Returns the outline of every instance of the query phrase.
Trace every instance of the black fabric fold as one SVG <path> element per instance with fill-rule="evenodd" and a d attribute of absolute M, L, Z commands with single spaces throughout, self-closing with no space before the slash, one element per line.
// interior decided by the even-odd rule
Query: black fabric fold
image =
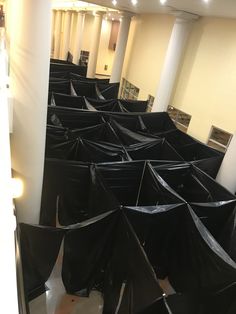
<path fill-rule="evenodd" d="M 51 273 L 57 258 L 62 240 L 66 231 L 56 228 L 49 228 L 41 226 L 31 225 L 21 223 L 18 228 L 20 243 L 21 256 L 22 262 L 23 272 L 23 276 L 25 292 L 27 300 L 29 301 L 45 291 L 45 283 L 48 279 Z"/>

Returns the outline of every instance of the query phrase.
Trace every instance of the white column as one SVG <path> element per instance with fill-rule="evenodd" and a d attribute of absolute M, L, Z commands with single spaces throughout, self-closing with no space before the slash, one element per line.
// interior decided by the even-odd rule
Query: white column
<path fill-rule="evenodd" d="M 172 32 L 168 46 L 166 55 L 162 71 L 160 78 L 159 84 L 155 98 L 152 111 L 156 111 L 160 112 L 163 111 L 167 111 L 168 106 L 171 98 L 172 93 L 181 59 L 186 46 L 187 40 L 193 25 L 193 21 L 199 17 L 193 14 L 182 12 L 177 12 L 175 15 L 177 16 Z"/>
<path fill-rule="evenodd" d="M 56 14 L 56 10 L 53 10 L 51 14 L 51 20 L 52 18 L 51 23 L 51 56 L 55 55 L 54 54 L 54 43 L 55 23 Z"/>
<path fill-rule="evenodd" d="M 83 34 L 84 29 L 85 13 L 81 11 L 77 13 L 76 29 L 75 32 L 74 40 L 73 59 L 73 63 L 78 64 L 78 63 L 80 56 L 82 44 Z"/>
<path fill-rule="evenodd" d="M 117 42 L 114 59 L 111 76 L 110 79 L 110 83 L 113 83 L 120 82 L 122 70 L 125 54 L 128 38 L 129 31 L 131 19 L 131 15 L 124 15 L 120 24 L 119 32 L 118 35 Z"/>
<path fill-rule="evenodd" d="M 235 164 L 236 158 L 236 133 L 235 133 L 226 152 L 220 168 L 218 173 L 216 179 L 217 182 L 222 185 L 234 194 L 236 191 L 236 162 Z"/>
<path fill-rule="evenodd" d="M 66 11 L 65 14 L 63 26 L 63 32 L 62 45 L 60 55 L 60 59 L 65 60 L 67 59 L 67 54 L 69 50 L 70 37 L 70 33 L 71 17 L 71 13 L 70 11 Z"/>
<path fill-rule="evenodd" d="M 59 59 L 60 53 L 60 45 L 61 37 L 60 39 L 61 33 L 61 29 L 62 15 L 62 11 L 58 10 L 56 12 L 55 22 L 54 37 L 54 52 L 53 56 L 55 59 Z"/>
<path fill-rule="evenodd" d="M 44 162 L 45 139 L 46 125 L 49 72 L 51 23 L 51 1 L 39 0 L 35 1 L 29 0 L 14 0 L 15 5 L 14 10 L 17 10 L 14 33 L 14 39 L 11 46 L 10 67 L 10 87 L 12 92 L 14 109 L 12 141 L 11 142 L 13 168 L 18 176 L 23 180 L 24 186 L 24 194 L 22 198 L 17 199 L 16 205 L 19 221 L 30 223 L 38 223 L 39 219 Z"/>
<path fill-rule="evenodd" d="M 97 60 L 99 47 L 100 40 L 101 34 L 102 23 L 103 13 L 97 13 L 94 18 L 93 27 L 93 32 L 91 35 L 91 44 L 89 53 L 89 57 L 87 73 L 87 77 L 92 78 L 94 78 L 96 71 Z"/>
<path fill-rule="evenodd" d="M 0 246 L 2 258 L 0 260 L 0 274 L 1 280 L 5 285 L 0 289 L 1 297 L 1 307 L 2 309 L 6 308 L 8 313 L 19 313 L 18 308 L 17 288 L 16 277 L 16 267 L 15 244 L 14 232 L 16 227 L 16 221 L 13 212 L 13 207 L 11 185 L 11 166 L 10 143 L 9 130 L 8 107 L 8 99 L 6 84 L 7 71 L 6 60 L 7 59 L 4 40 L 4 34 L 3 29 L 0 29 L 0 67 L 1 71 L 0 80 L 0 108 L 1 112 L 0 117 L 0 145 L 1 149 L 0 156 L 0 231 Z M 7 11 L 7 15 L 11 12 Z"/>
<path fill-rule="evenodd" d="M 70 26 L 70 37 L 69 46 L 69 50 L 72 54 L 73 48 L 72 50 L 74 38 L 73 33 L 74 29 L 75 13 L 76 12 L 71 11 L 71 15 Z"/>

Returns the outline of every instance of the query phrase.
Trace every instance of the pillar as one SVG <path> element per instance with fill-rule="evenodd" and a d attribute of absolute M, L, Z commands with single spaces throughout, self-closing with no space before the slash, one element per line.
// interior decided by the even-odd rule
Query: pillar
<path fill-rule="evenodd" d="M 13 100 L 13 131 L 11 144 L 12 152 L 12 164 L 17 176 L 23 180 L 24 186 L 24 196 L 16 200 L 16 206 L 18 218 L 20 222 L 33 223 L 37 224 L 39 220 L 44 161 L 47 107 L 50 51 L 51 31 L 51 1 L 39 0 L 35 1 L 29 0 L 14 0 L 14 8 L 17 12 L 15 23 L 14 38 L 11 48 L 10 63 L 10 88 L 12 92 Z"/>
<path fill-rule="evenodd" d="M 94 78 L 95 77 L 97 61 L 99 46 L 101 34 L 102 23 L 103 13 L 99 13 L 101 12 L 95 14 L 93 25 L 93 32 L 91 36 L 91 44 L 89 53 L 89 57 L 87 73 L 87 77 L 92 78 Z"/>
<path fill-rule="evenodd" d="M 70 39 L 70 35 L 71 17 L 71 13 L 70 11 L 66 11 L 65 13 L 63 27 L 62 41 L 62 45 L 60 55 L 60 59 L 65 60 L 67 59 L 67 55 L 69 50 Z"/>
<path fill-rule="evenodd" d="M 162 71 L 160 78 L 159 84 L 155 98 L 152 111 L 157 111 L 159 112 L 167 110 L 171 97 L 177 74 L 186 45 L 193 23 L 199 16 L 192 14 L 180 11 L 180 12 L 175 13 L 176 17 L 175 23 L 172 32 L 168 46 L 166 55 Z"/>
<path fill-rule="evenodd" d="M 53 58 L 54 50 L 54 36 L 55 24 L 56 10 L 53 10 L 51 16 L 51 20 L 52 18 L 51 23 L 51 55 Z"/>
<path fill-rule="evenodd" d="M 60 43 L 61 29 L 62 15 L 62 11 L 58 10 L 56 12 L 55 21 L 54 38 L 54 49 L 53 58 L 58 59 L 59 59 L 60 53 Z"/>
<path fill-rule="evenodd" d="M 85 13 L 81 11 L 77 13 L 77 17 L 75 33 L 74 40 L 73 59 L 73 63 L 78 64 L 78 63 L 80 56 L 82 44 L 83 34 L 84 29 Z"/>
<path fill-rule="evenodd" d="M 120 24 L 116 47 L 114 59 L 111 76 L 110 79 L 110 83 L 113 83 L 120 82 L 122 70 L 125 54 L 128 38 L 129 31 L 131 19 L 131 15 L 124 15 Z"/>
<path fill-rule="evenodd" d="M 4 283 L 4 288 L 1 288 L 1 309 L 5 308 L 8 313 L 19 313 L 17 292 L 16 273 L 15 239 L 14 234 L 16 226 L 16 221 L 13 212 L 13 207 L 11 185 L 11 164 L 10 145 L 9 130 L 8 107 L 8 98 L 6 85 L 7 71 L 6 60 L 7 58 L 4 39 L 5 35 L 3 29 L 0 29 L 0 86 L 0 108 L 1 112 L 0 117 L 0 145 L 1 149 L 0 158 L 0 169 L 1 173 L 0 178 L 0 246 L 1 250 L 0 269 L 0 275 L 2 283 Z"/>
<path fill-rule="evenodd" d="M 236 132 L 232 138 L 232 139 L 226 152 L 220 168 L 218 173 L 216 179 L 217 182 L 222 185 L 234 194 L 236 191 L 236 177 L 235 173 L 236 169 L 235 167 L 236 153 Z"/>
<path fill-rule="evenodd" d="M 72 11 L 71 14 L 70 30 L 70 35 L 69 33 L 70 37 L 69 42 L 69 46 L 68 50 L 72 53 L 73 49 L 74 36 L 73 32 L 74 34 L 74 27 L 75 19 L 76 15 L 75 17 L 76 12 Z"/>

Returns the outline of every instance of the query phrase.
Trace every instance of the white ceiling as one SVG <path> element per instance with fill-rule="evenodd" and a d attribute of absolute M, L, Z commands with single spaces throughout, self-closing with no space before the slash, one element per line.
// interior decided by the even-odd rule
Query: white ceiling
<path fill-rule="evenodd" d="M 138 4 L 134 7 L 131 3 L 131 0 L 117 0 L 117 5 L 115 6 L 112 5 L 112 0 L 85 0 L 88 2 L 115 9 L 128 11 L 138 13 L 167 13 L 171 11 L 171 9 L 176 10 L 182 10 L 193 13 L 203 16 L 212 16 L 223 17 L 236 18 L 236 0 L 209 0 L 207 4 L 202 0 L 167 0 L 165 6 L 162 6 L 158 0 L 138 0 Z"/>

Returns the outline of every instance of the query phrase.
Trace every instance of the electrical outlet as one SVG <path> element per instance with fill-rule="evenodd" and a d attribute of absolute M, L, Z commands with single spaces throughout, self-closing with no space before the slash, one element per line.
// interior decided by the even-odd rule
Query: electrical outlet
<path fill-rule="evenodd" d="M 105 71 L 109 70 L 108 69 L 108 65 L 105 65 L 104 68 Z"/>

